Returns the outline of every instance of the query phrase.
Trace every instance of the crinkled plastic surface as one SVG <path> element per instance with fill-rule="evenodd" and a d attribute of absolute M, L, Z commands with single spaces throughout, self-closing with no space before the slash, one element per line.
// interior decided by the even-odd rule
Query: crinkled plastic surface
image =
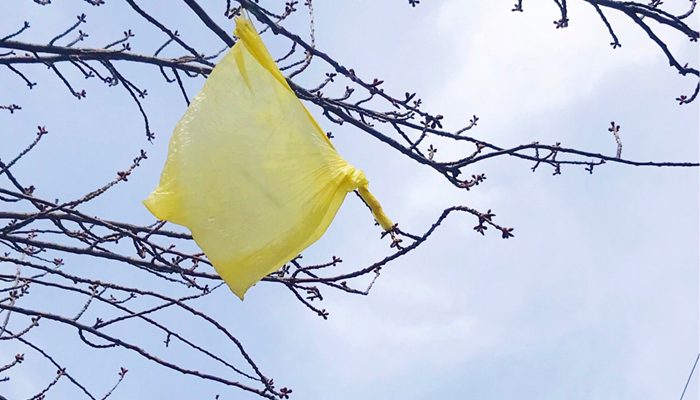
<path fill-rule="evenodd" d="M 241 299 L 249 288 L 268 274 L 277 270 L 322 236 L 332 221 L 348 192 L 358 189 L 382 227 L 388 231 L 393 224 L 367 189 L 368 182 L 364 174 L 341 158 L 325 134 L 290 88 L 249 20 L 238 17 L 235 34 L 240 38 L 215 68 L 175 129 L 170 142 L 168 156 L 159 185 L 143 203 L 157 217 L 189 228 L 195 240 L 233 292 Z"/>

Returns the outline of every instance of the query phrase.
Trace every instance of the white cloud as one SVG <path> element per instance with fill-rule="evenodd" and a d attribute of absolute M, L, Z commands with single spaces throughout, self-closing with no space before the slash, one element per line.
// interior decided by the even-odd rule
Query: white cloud
<path fill-rule="evenodd" d="M 462 1 L 447 1 L 442 4 L 435 23 L 439 27 L 437 40 L 450 42 L 454 53 L 444 55 L 450 66 L 448 75 L 441 79 L 442 87 L 430 96 L 429 103 L 464 124 L 472 113 L 476 113 L 488 127 L 489 135 L 494 131 L 506 132 L 518 124 L 519 120 L 536 118 L 539 113 L 561 109 L 583 96 L 589 96 L 603 78 L 618 70 L 654 61 L 655 50 L 638 30 L 631 30 L 626 20 L 610 16 L 624 47 L 613 50 L 608 43 L 612 41 L 593 8 L 581 2 L 569 3 L 570 26 L 564 29 L 555 29 L 552 21 L 558 17 L 558 8 L 552 2 L 528 2 L 524 13 L 512 13 L 508 4 L 501 2 L 484 2 L 479 5 Z"/>
<path fill-rule="evenodd" d="M 464 296 L 444 288 L 435 282 L 419 282 L 413 273 L 406 276 L 391 273 L 369 299 L 352 299 L 348 302 L 334 303 L 328 331 L 324 332 L 319 347 L 321 357 L 325 358 L 329 368 L 338 368 L 338 375 L 357 381 L 371 380 L 374 373 L 368 372 L 381 370 L 382 377 L 392 379 L 405 374 L 417 374 L 424 368 L 436 369 L 451 368 L 473 354 L 482 352 L 494 345 L 494 338 L 486 333 L 485 321 L 479 319 L 464 309 Z M 343 343 L 341 352 L 325 352 L 320 349 L 330 348 L 334 344 Z M 343 359 L 344 363 L 336 363 L 338 358 Z"/>

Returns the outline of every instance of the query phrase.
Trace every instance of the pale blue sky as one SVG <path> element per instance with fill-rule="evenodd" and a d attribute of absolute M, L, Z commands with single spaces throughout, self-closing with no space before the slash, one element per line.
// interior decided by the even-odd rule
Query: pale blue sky
<path fill-rule="evenodd" d="M 332 314 L 327 322 L 313 315 L 280 286 L 261 284 L 251 290 L 243 303 L 223 290 L 196 304 L 220 318 L 239 337 L 268 376 L 294 389 L 293 399 L 425 399 L 448 398 L 495 399 L 678 399 L 698 349 L 699 218 L 698 170 L 635 168 L 609 164 L 590 175 L 582 169 L 566 168 L 560 177 L 545 169 L 530 172 L 530 164 L 506 158 L 477 164 L 469 173 L 487 173 L 487 183 L 468 192 L 455 189 L 429 169 L 418 166 L 360 131 L 318 120 L 336 136 L 335 145 L 346 159 L 366 172 L 374 192 L 392 218 L 408 231 L 420 232 L 447 206 L 462 203 L 484 210 L 493 209 L 501 223 L 515 228 L 516 238 L 505 241 L 492 234 L 484 238 L 471 229 L 475 221 L 465 216 L 453 216 L 425 246 L 386 268 L 368 298 L 328 293 L 324 305 Z M 698 161 L 698 103 L 680 108 L 673 98 L 692 89 L 694 81 L 677 76 L 643 33 L 611 14 L 624 47 L 613 51 L 605 29 L 592 8 L 571 4 L 569 29 L 554 30 L 557 8 L 548 2 L 528 2 L 525 13 L 511 13 L 509 2 L 424 1 L 414 9 L 405 2 L 348 1 L 315 1 L 317 46 L 366 78 L 381 77 L 388 92 L 418 91 L 428 110 L 445 114 L 448 128 L 464 125 L 474 113 L 482 119 L 472 134 L 507 146 L 540 140 L 614 155 L 615 143 L 606 128 L 613 119 L 622 126 L 623 157 L 638 160 Z M 149 159 L 128 181 L 84 210 L 113 219 L 144 223 L 152 219 L 140 202 L 158 182 L 170 131 L 186 107 L 176 86 L 163 86 L 157 68 L 124 66 L 123 74 L 150 90 L 145 104 L 158 139 L 151 145 L 145 142 L 141 118 L 122 88 L 108 88 L 75 78 L 77 88 L 88 89 L 87 100 L 71 99 L 60 81 L 37 66 L 24 68 L 40 84 L 31 92 L 9 71 L 0 74 L 0 104 L 15 102 L 24 108 L 14 115 L 0 113 L 0 158 L 7 159 L 32 138 L 36 124 L 45 124 L 50 132 L 29 158 L 16 166 L 16 174 L 38 187 L 39 195 L 64 199 L 80 196 L 128 165 L 141 147 L 148 151 Z M 72 371 L 100 391 L 108 387 L 122 364 L 131 372 L 114 397 L 118 399 L 197 398 L 247 399 L 245 394 L 174 374 L 131 356 L 108 351 L 76 354 L 74 330 L 32 331 L 33 339 L 51 344 L 64 359 L 87 357 Z M 33 24 L 22 40 L 42 42 L 74 21 L 77 13 L 88 12 L 88 45 L 97 46 L 119 38 L 126 27 L 134 29 L 134 51 L 152 52 L 164 39 L 116 1 L 95 9 L 81 1 L 58 2 L 45 9 L 23 1 L 0 14 L 2 32 L 12 31 L 28 18 Z M 350 195 L 327 234 L 304 254 L 307 260 L 325 260 L 336 254 L 349 266 L 362 266 L 388 253 L 363 205 Z M 140 1 L 197 47 L 215 50 L 222 45 L 188 10 L 154 1 Z M 0 391 L 11 399 L 24 398 L 41 389 L 44 367 L 29 360 L 9 383 L 0 383 Z M 72 257 L 67 266 L 77 273 L 110 277 L 134 285 L 151 285 L 131 270 Z M 672 39 L 671 46 L 693 65 L 698 63 L 697 48 Z M 66 304 L 51 305 L 38 289 L 27 302 L 61 310 Z M 141 343 L 158 343 L 163 338 L 142 336 L 125 325 L 124 332 Z M 314 85 L 325 70 L 313 67 L 299 82 Z M 215 370 L 171 349 L 163 355 Z M 461 150 L 435 142 L 441 160 Z M 20 351 L 5 342 L 0 349 L 2 361 Z M 264 36 L 276 56 L 285 53 L 273 36 Z M 199 338 L 198 326 L 183 321 L 181 329 Z M 685 398 L 699 398 L 697 374 Z M 187 80 L 187 91 L 194 96 L 203 80 Z M 63 383 L 52 395 L 60 399 L 73 389 Z M 200 338 L 216 350 L 218 337 L 207 334 Z M 290 29 L 302 29 L 303 17 L 290 21 Z M 164 321 L 176 321 L 174 314 L 163 313 Z M 228 32 L 233 26 L 218 18 Z M 686 1 L 668 1 L 671 8 Z"/>

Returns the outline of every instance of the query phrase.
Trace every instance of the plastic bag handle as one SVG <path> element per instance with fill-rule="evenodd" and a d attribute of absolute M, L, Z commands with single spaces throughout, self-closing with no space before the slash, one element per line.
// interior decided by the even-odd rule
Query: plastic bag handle
<path fill-rule="evenodd" d="M 384 230 L 389 231 L 393 229 L 394 224 L 390 218 L 385 214 L 381 205 L 374 195 L 370 192 L 367 185 L 363 185 L 358 188 L 358 192 L 362 198 L 369 207 L 376 220 L 381 226 Z"/>

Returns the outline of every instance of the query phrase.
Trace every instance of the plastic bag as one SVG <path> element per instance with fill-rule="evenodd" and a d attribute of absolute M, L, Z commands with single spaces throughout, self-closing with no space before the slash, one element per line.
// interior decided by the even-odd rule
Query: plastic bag
<path fill-rule="evenodd" d="M 330 224 L 348 192 L 357 189 L 384 230 L 390 230 L 393 224 L 367 188 L 368 182 L 364 174 L 341 158 L 323 131 L 291 89 L 249 20 L 239 16 L 236 21 L 235 35 L 240 39 L 213 70 L 203 87 L 177 125 L 171 138 L 167 159 L 158 188 L 143 202 L 155 217 L 189 228 L 195 241 L 233 292 L 241 299 L 249 288 L 268 274 L 277 270 L 322 236 Z"/>

